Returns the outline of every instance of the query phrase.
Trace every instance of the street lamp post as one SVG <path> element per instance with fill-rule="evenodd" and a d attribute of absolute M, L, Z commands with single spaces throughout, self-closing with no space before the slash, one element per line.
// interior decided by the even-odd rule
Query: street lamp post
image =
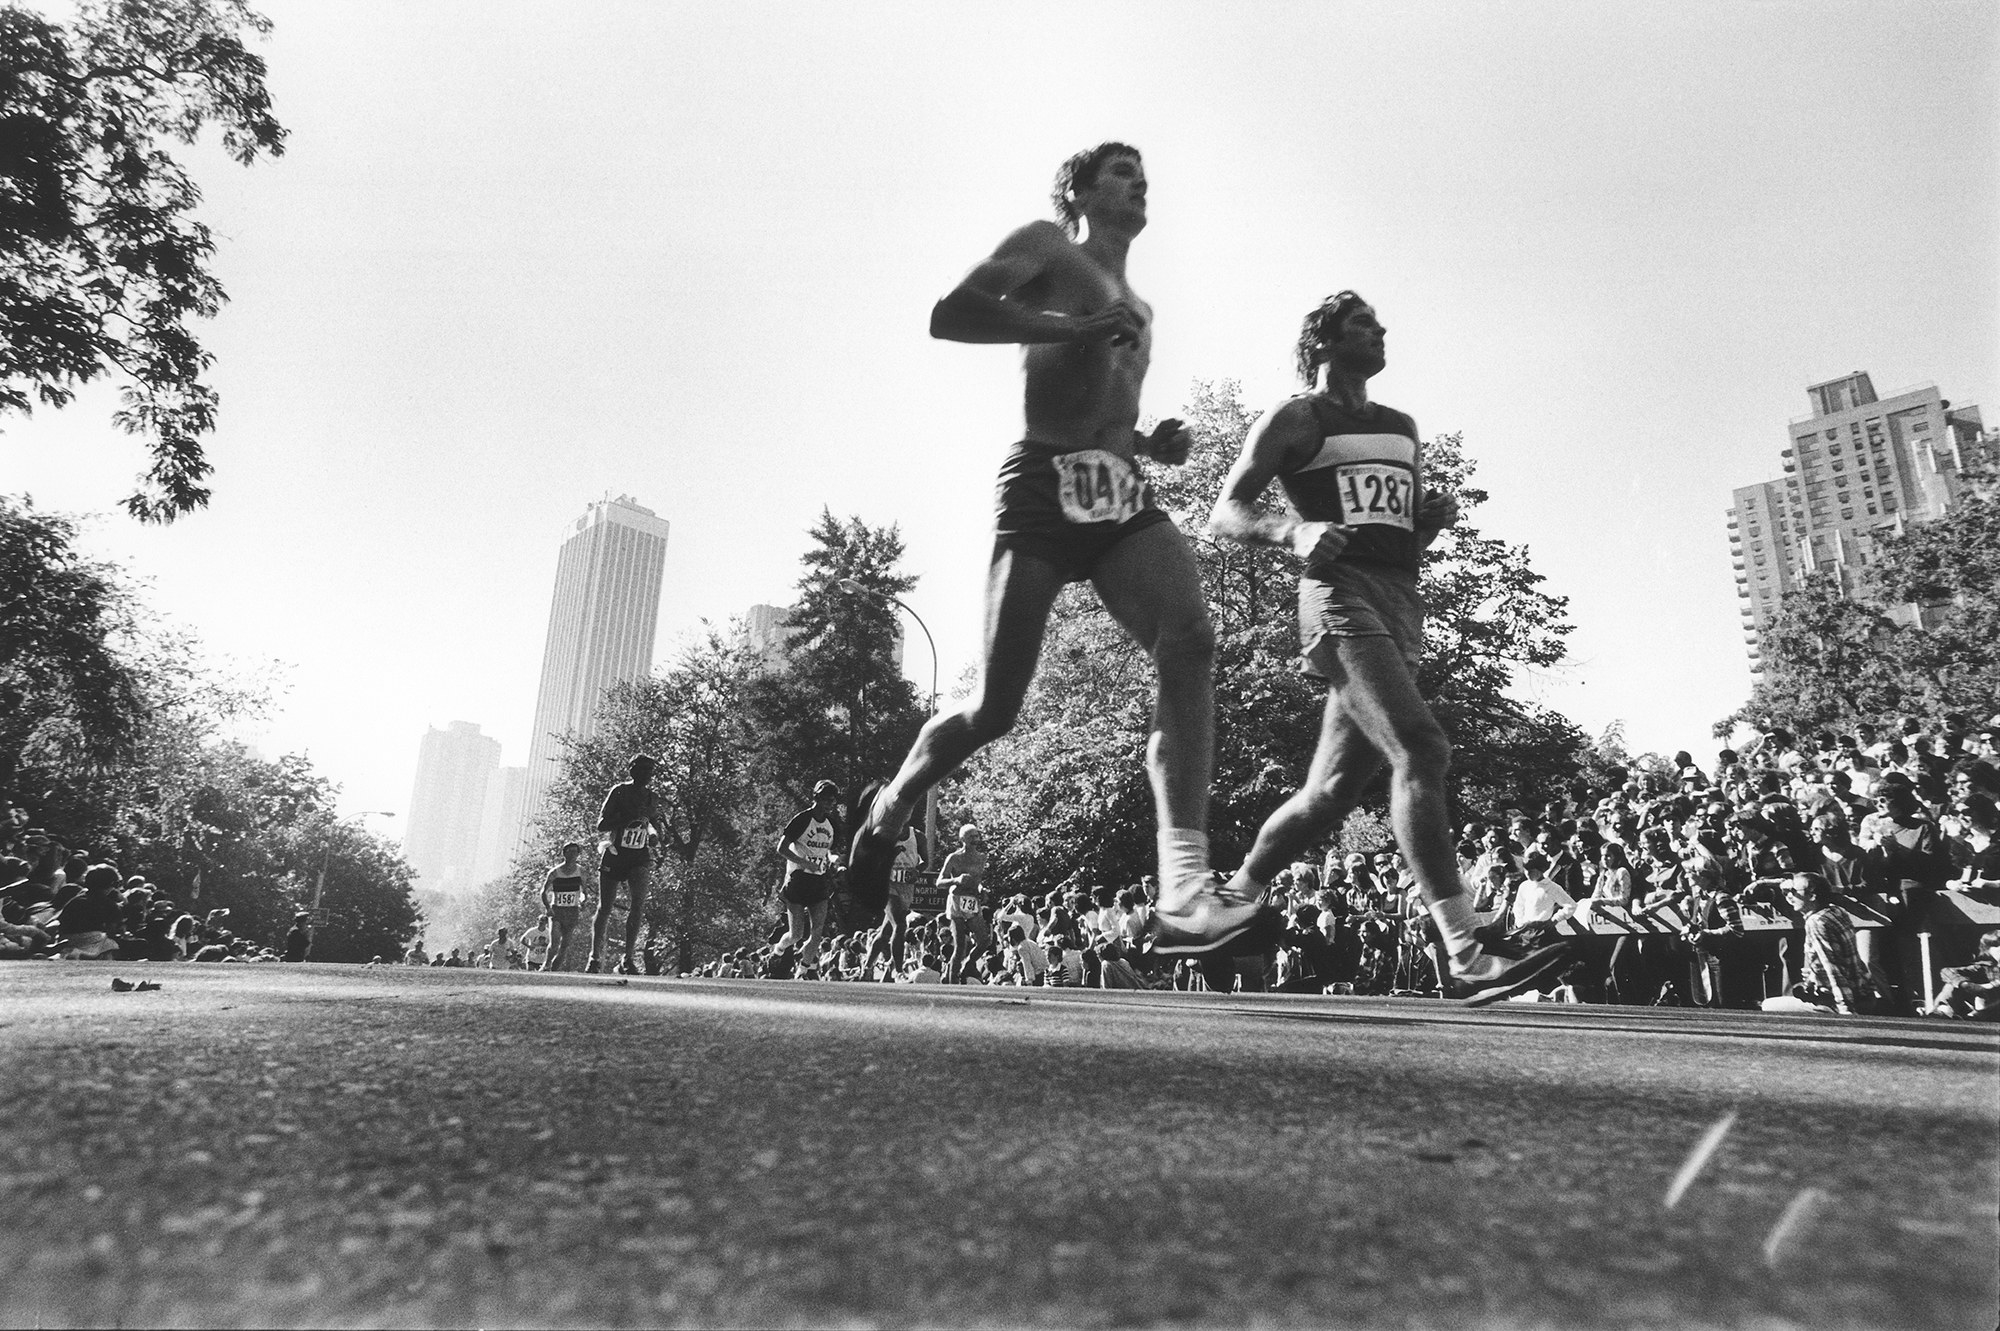
<path fill-rule="evenodd" d="M 312 909 L 313 918 L 315 926 L 320 922 L 322 897 L 330 861 L 331 839 L 323 850 L 322 864 L 318 875 Z M 357 819 L 373 816 L 396 817 L 395 811 L 372 810 L 360 812 L 352 816 Z"/>
<path fill-rule="evenodd" d="M 936 716 L 939 698 L 938 681 L 939 661 L 934 639 L 920 615 L 899 598 L 891 594 L 866 587 L 857 580 L 850 577 L 838 579 L 836 584 L 841 591 L 851 596 L 869 596 L 892 603 L 910 616 L 924 633 L 932 658 L 932 679 L 928 711 L 932 717 Z M 937 860 L 937 791 L 933 786 L 926 792 L 925 815 L 925 835 L 926 853 L 934 865 Z"/>

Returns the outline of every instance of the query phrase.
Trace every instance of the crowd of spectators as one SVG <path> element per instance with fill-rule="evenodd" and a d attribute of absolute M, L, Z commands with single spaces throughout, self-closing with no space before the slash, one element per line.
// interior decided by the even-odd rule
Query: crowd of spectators
<path fill-rule="evenodd" d="M 304 961 L 311 952 L 310 912 L 298 911 L 279 949 L 236 935 L 227 908 L 198 913 L 184 908 L 142 875 L 124 875 L 114 862 L 94 857 L 88 849 L 70 847 L 45 830 L 31 825 L 20 808 L 8 808 L 0 819 L 0 960 L 53 958 L 87 960 L 235 962 Z"/>
<path fill-rule="evenodd" d="M 1687 751 L 1674 755 L 1669 772 L 1614 768 L 1606 785 L 1528 809 L 1503 808 L 1459 828 L 1459 871 L 1488 929 L 1530 939 L 1558 933 L 1574 937 L 1573 961 L 1532 998 L 1560 1001 L 2000 1017 L 2000 932 L 1986 938 L 1971 966 L 1932 968 L 1925 947 L 1933 898 L 1946 886 L 2000 888 L 2000 732 L 1911 721 L 1892 736 L 1822 734 L 1799 738 L 1778 727 L 1701 767 Z M 1153 892 L 1150 879 L 1123 889 L 1071 884 L 1033 894 L 983 884 L 978 921 L 956 928 L 942 915 L 913 920 L 903 965 L 890 967 L 868 928 L 837 934 L 806 957 L 780 921 L 760 946 L 736 949 L 699 969 L 708 977 L 1123 988 L 1232 989 L 1388 994 L 1438 993 L 1439 943 L 1408 866 L 1393 848 L 1318 855 L 1280 874 L 1271 898 L 1286 920 L 1281 944 L 1265 957 L 1157 966 L 1141 948 Z"/>

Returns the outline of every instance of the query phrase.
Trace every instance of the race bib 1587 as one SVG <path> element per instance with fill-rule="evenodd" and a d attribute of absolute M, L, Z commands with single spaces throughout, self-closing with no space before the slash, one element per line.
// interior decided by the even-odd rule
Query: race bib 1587
<path fill-rule="evenodd" d="M 1077 523 L 1124 522 L 1141 511 L 1144 501 L 1144 484 L 1131 464 L 1116 454 L 1101 450 L 1087 450 L 1058 456 L 1052 459 L 1057 474 L 1059 498 L 1066 520 Z"/>
<path fill-rule="evenodd" d="M 1337 475 L 1344 522 L 1349 525 L 1387 525 L 1407 530 L 1414 530 L 1414 479 L 1408 470 L 1393 464 L 1372 463 L 1345 463 L 1338 467 Z"/>

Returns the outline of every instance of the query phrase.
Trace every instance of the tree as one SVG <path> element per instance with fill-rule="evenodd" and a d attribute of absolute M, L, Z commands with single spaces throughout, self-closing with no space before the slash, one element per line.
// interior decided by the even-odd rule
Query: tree
<path fill-rule="evenodd" d="M 1747 703 L 1714 725 L 1715 736 L 1725 738 L 1741 723 L 1766 731 L 1779 725 L 1797 734 L 1824 730 L 1848 732 L 1858 723 L 1896 716 L 1905 699 L 1907 678 L 1897 643 L 1903 632 L 1876 604 L 1846 597 L 1835 579 L 1816 573 L 1783 598 L 1778 611 L 1759 638 L 1763 666 Z"/>
<path fill-rule="evenodd" d="M 1055 604 L 1038 677 L 1014 732 L 978 757 L 952 811 L 974 818 L 988 831 L 998 875 L 1044 885 L 1075 877 L 1091 883 L 1129 882 L 1152 867 L 1152 803 L 1141 760 L 1151 714 L 1152 668 L 1085 591 L 1072 587 Z M 1217 633 L 1216 768 L 1209 832 L 1219 864 L 1245 852 L 1264 818 L 1303 781 L 1317 738 L 1325 691 L 1299 674 L 1295 610 L 1296 560 L 1284 551 L 1216 541 L 1205 535 L 1206 517 L 1254 419 L 1233 381 L 1197 382 L 1183 416 L 1196 442 L 1185 466 L 1153 477 L 1156 497 L 1188 534 Z M 1481 536 L 1468 517 L 1487 495 L 1469 484 L 1472 467 L 1456 434 L 1426 444 L 1426 485 L 1458 494 L 1468 520 L 1434 544 L 1424 557 L 1421 586 L 1431 609 L 1419 682 L 1455 744 L 1454 777 L 1461 803 L 1478 809 L 1527 800 L 1572 778 L 1588 739 L 1560 714 L 1519 701 L 1508 692 L 1515 669 L 1559 661 L 1568 627 L 1564 599 L 1545 592 L 1524 548 Z M 1275 487 L 1262 501 L 1268 511 L 1283 509 Z M 1382 808 L 1386 788 L 1379 785 L 1368 805 Z"/>
<path fill-rule="evenodd" d="M 165 143 L 192 145 L 205 130 L 219 130 L 223 149 L 240 164 L 283 153 L 285 133 L 272 114 L 263 60 L 245 49 L 242 32 L 267 32 L 270 24 L 239 0 L 113 0 L 83 4 L 67 27 L 12 6 L 0 10 L 0 412 L 68 404 L 79 386 L 113 370 L 126 381 L 114 423 L 148 441 L 152 464 L 125 508 L 141 520 L 165 522 L 208 502 L 202 436 L 213 430 L 218 396 L 202 379 L 213 360 L 189 329 L 191 319 L 214 317 L 227 296 L 208 267 L 216 246 L 208 228 L 193 217 L 201 193 Z"/>
<path fill-rule="evenodd" d="M 141 672 L 118 647 L 136 632 L 136 603 L 118 568 L 84 558 L 75 546 L 76 522 L 67 516 L 37 512 L 30 500 L 0 496 L 0 798 L 23 792 L 23 782 L 48 790 L 46 774 L 51 767 L 102 766 L 129 752 L 147 714 Z"/>
<path fill-rule="evenodd" d="M 809 802 L 810 790 L 818 779 L 833 779 L 851 798 L 867 781 L 891 775 L 901 763 L 926 715 L 913 687 L 903 678 L 894 658 L 898 611 L 887 598 L 909 593 L 917 580 L 896 570 L 904 549 L 897 527 L 872 528 L 855 516 L 841 522 L 825 509 L 811 531 L 796 602 L 787 620 L 786 668 L 761 675 L 748 686 L 746 702 L 759 734 L 758 784 L 779 798 L 787 814 Z M 862 590 L 855 594 L 842 589 L 841 581 L 854 581 Z"/>

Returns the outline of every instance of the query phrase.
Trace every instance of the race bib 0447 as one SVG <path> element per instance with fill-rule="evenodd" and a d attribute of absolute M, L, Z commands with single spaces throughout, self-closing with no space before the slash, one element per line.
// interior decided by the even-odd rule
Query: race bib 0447
<path fill-rule="evenodd" d="M 1337 473 L 1344 522 L 1349 525 L 1386 525 L 1408 530 L 1414 530 L 1414 478 L 1407 469 L 1391 464 L 1364 462 L 1339 465 Z"/>
<path fill-rule="evenodd" d="M 1144 484 L 1131 464 L 1116 454 L 1101 450 L 1087 450 L 1053 457 L 1052 461 L 1057 476 L 1059 500 L 1066 520 L 1076 523 L 1124 522 L 1139 513 L 1144 505 Z"/>

